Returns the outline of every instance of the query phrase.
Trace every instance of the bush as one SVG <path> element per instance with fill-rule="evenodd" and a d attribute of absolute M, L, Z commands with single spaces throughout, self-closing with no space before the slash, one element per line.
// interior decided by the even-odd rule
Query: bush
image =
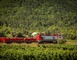
<path fill-rule="evenodd" d="M 22 33 L 18 33 L 16 37 L 24 37 Z"/>
<path fill-rule="evenodd" d="M 62 44 L 60 44 L 54 45 L 56 44 L 52 45 L 53 44 L 50 45 L 46 44 L 48 45 L 44 44 L 38 45 L 35 47 L 34 48 L 31 44 L 31 46 L 27 44 L 28 45 L 24 45 L 18 44 L 20 45 L 14 44 L 10 45 L 6 44 L 4 44 L 0 46 L 0 60 L 7 60 L 5 59 L 10 60 L 77 60 L 77 45 L 68 45 L 64 44 L 66 45 Z"/>
<path fill-rule="evenodd" d="M 0 32 L 0 37 L 6 37 L 6 35 L 2 32 Z"/>
<path fill-rule="evenodd" d="M 63 36 L 67 39 L 76 40 L 77 38 L 77 34 L 64 34 Z"/>
<path fill-rule="evenodd" d="M 63 44 L 67 41 L 64 39 L 58 39 L 57 42 L 59 44 Z"/>

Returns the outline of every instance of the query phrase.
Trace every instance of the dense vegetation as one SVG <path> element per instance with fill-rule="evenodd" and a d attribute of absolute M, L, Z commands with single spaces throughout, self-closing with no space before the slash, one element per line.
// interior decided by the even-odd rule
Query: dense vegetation
<path fill-rule="evenodd" d="M 31 35 L 31 33 L 35 31 L 42 32 L 58 33 L 60 33 L 64 35 L 66 37 L 64 38 L 71 39 L 77 39 L 77 0 L 0 0 L 0 34 L 1 36 L 5 36 L 10 37 L 15 36 L 20 33 L 23 35 L 25 34 L 25 35 L 29 34 L 27 35 Z"/>
<path fill-rule="evenodd" d="M 3 45 L 1 45 L 0 48 L 0 59 L 3 60 L 7 60 L 5 59 L 10 60 L 77 60 L 77 45 L 61 45 L 63 44 L 59 45 L 58 44 L 56 45 L 36 45 L 38 46 L 34 45 L 30 45 L 22 44 L 23 45 L 19 44 L 21 45 L 17 44 L 10 44 L 12 45 L 7 44 L 9 45 L 5 44 Z"/>

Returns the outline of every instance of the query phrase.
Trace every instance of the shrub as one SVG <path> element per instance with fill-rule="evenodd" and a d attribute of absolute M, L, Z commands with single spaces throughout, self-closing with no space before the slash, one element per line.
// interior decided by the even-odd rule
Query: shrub
<path fill-rule="evenodd" d="M 6 37 L 6 35 L 2 32 L 0 32 L 0 37 Z"/>
<path fill-rule="evenodd" d="M 58 39 L 57 42 L 59 44 L 63 44 L 67 41 L 64 39 Z"/>
<path fill-rule="evenodd" d="M 77 45 L 68 45 L 64 44 L 66 45 L 62 44 L 58 44 L 56 45 L 54 44 L 55 45 L 50 45 L 46 44 L 48 45 L 41 44 L 38 46 L 34 47 L 27 44 L 28 45 L 24 45 L 18 44 L 20 45 L 14 44 L 10 45 L 6 44 L 4 44 L 0 46 L 0 60 L 7 60 L 5 59 L 10 60 L 77 60 Z"/>
<path fill-rule="evenodd" d="M 18 33 L 16 37 L 24 37 L 22 33 Z"/>

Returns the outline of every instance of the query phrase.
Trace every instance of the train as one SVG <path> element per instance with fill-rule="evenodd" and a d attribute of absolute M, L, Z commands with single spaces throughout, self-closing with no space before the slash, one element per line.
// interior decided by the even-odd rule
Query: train
<path fill-rule="evenodd" d="M 14 43 L 12 42 L 21 43 L 30 43 L 34 42 L 41 43 L 57 43 L 57 41 L 59 38 L 63 39 L 63 36 L 58 34 L 54 34 L 52 35 L 36 35 L 36 37 L 35 38 L 31 37 L 33 38 L 26 38 L 16 37 L 10 38 L 4 37 L 0 37 L 0 42 L 5 43 Z"/>

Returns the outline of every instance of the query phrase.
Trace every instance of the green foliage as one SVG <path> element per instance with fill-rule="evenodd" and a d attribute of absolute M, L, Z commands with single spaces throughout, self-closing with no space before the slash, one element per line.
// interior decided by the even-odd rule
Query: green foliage
<path fill-rule="evenodd" d="M 0 34 L 0 37 L 6 37 L 6 36 L 2 31 Z"/>
<path fill-rule="evenodd" d="M 67 41 L 64 39 L 58 39 L 57 42 L 59 44 L 63 44 Z"/>
<path fill-rule="evenodd" d="M 61 33 L 66 36 L 65 37 L 65 38 L 72 39 L 77 39 L 77 36 L 74 34 L 77 34 L 77 27 L 76 29 L 77 25 L 77 0 L 60 0 L 62 1 L 58 0 L 57 1 L 55 0 L 0 0 L 0 27 L 5 27 L 3 26 L 5 25 L 7 27 L 11 28 L 12 30 L 7 31 L 1 30 L 1 29 L 5 29 L 6 30 L 5 28 L 0 28 L 0 33 L 1 32 L 4 31 L 6 36 L 8 33 L 9 32 L 14 32 L 12 31 L 14 29 L 15 32 L 19 31 L 23 31 L 23 33 L 26 31 L 30 32 L 30 33 L 27 34 L 30 34 L 31 33 L 32 30 L 33 32 L 36 31 L 45 32 L 50 31 L 52 33 Z M 70 38 L 68 34 L 71 34 L 71 32 L 74 37 Z"/>
<path fill-rule="evenodd" d="M 14 44 L 10 45 L 4 44 L 5 45 L 1 45 L 0 48 L 0 59 L 3 60 L 7 59 L 8 60 L 57 60 L 55 59 L 60 60 L 77 60 L 77 45 L 61 45 L 63 44 L 59 45 L 61 44 L 53 45 L 47 45 L 49 44 L 45 45 L 39 45 L 35 47 L 32 47 L 32 44 L 31 46 L 24 44 L 26 45 L 23 45 L 19 44 L 21 45 L 17 44 L 19 45 Z"/>
<path fill-rule="evenodd" d="M 16 37 L 24 37 L 22 33 L 18 32 L 20 33 L 17 33 Z"/>

